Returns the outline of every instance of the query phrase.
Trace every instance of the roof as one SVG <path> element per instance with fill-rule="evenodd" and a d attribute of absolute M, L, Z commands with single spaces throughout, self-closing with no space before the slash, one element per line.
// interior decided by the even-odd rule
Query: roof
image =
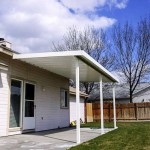
<path fill-rule="evenodd" d="M 0 52 L 4 53 L 8 55 L 13 56 L 13 54 L 19 54 L 19 53 L 11 49 L 6 47 L 7 46 L 0 45 Z"/>
<path fill-rule="evenodd" d="M 72 87 L 69 87 L 69 94 L 74 95 L 76 95 L 76 89 Z M 80 91 L 80 96 L 83 97 L 88 97 L 88 94 L 85 93 Z"/>
<path fill-rule="evenodd" d="M 77 51 L 71 51 L 51 52 L 36 53 L 22 54 L 15 54 L 13 55 L 13 59 L 18 59 L 22 61 L 26 62 L 44 69 L 62 76 L 67 77 L 65 78 L 75 79 L 76 60 L 78 59 L 79 60 L 80 72 L 80 81 L 87 82 L 99 82 L 100 78 L 101 75 L 103 79 L 103 82 L 118 82 L 118 79 L 107 70 L 101 65 L 97 62 L 90 56 L 85 52 L 83 50 L 79 50 Z"/>
<path fill-rule="evenodd" d="M 116 99 L 129 99 L 130 97 L 129 92 L 129 88 L 128 84 L 117 84 L 119 85 L 115 85 L 115 93 Z M 104 99 L 108 100 L 112 99 L 113 94 L 112 93 L 112 89 L 113 85 L 109 85 L 108 87 L 104 88 L 103 93 L 103 95 Z M 137 94 L 143 90 L 144 90 L 149 87 L 150 87 L 150 83 L 142 83 L 138 84 L 133 94 L 133 96 Z M 99 90 L 96 90 L 92 93 L 91 94 L 88 99 L 89 101 L 94 100 L 99 100 Z"/>

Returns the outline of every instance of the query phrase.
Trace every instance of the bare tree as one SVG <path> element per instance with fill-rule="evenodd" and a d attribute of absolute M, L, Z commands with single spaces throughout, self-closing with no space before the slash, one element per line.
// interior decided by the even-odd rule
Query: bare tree
<path fill-rule="evenodd" d="M 145 79 L 150 72 L 150 24 L 150 19 L 148 18 L 144 18 L 146 19 L 141 19 L 141 20 L 135 28 L 127 23 L 122 27 L 119 25 L 114 27 L 113 30 L 113 36 L 114 46 L 116 53 L 117 67 L 118 71 L 122 74 L 123 74 L 125 81 L 128 83 L 129 87 L 130 101 L 132 104 L 133 94 L 133 93 L 139 83 Z"/>
<path fill-rule="evenodd" d="M 91 56 L 98 62 L 102 65 L 107 69 L 112 70 L 113 66 L 114 54 L 111 53 L 110 48 L 110 44 L 107 39 L 106 37 L 106 33 L 102 30 L 97 30 L 92 27 L 88 27 L 83 30 L 79 30 L 75 27 L 71 27 L 73 28 L 69 28 L 63 38 L 63 40 L 61 44 L 53 44 L 54 50 L 55 51 L 62 51 L 79 50 L 83 50 Z M 91 92 L 94 88 L 98 88 L 99 86 L 93 82 L 82 82 L 80 86 L 83 91 L 85 91 L 85 93 L 90 94 Z M 71 85 L 74 85 L 74 83 L 75 82 L 71 81 Z"/>

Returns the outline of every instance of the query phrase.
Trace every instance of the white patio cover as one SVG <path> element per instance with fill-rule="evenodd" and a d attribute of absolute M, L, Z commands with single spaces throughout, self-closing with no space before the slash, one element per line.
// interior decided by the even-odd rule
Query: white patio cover
<path fill-rule="evenodd" d="M 101 114 L 101 129 L 103 134 L 104 132 L 104 128 L 103 107 L 103 97 L 102 86 L 102 82 L 118 82 L 118 79 L 114 76 L 107 70 L 86 53 L 84 51 L 78 50 L 80 51 L 73 51 L 53 52 L 34 53 L 24 54 L 15 54 L 13 55 L 13 59 L 18 59 L 20 60 L 31 64 L 47 70 L 70 79 L 75 79 L 76 83 L 76 107 L 77 117 L 76 121 L 77 137 L 77 142 L 79 145 L 80 141 L 80 100 L 79 87 L 79 83 L 80 81 L 91 82 L 99 82 L 100 84 L 100 94 Z M 114 128 L 116 128 L 116 114 L 115 110 L 114 111 Z M 113 91 L 113 99 L 114 109 L 115 109 L 115 95 Z"/>
<path fill-rule="evenodd" d="M 52 52 L 35 53 L 23 54 L 15 54 L 13 55 L 13 59 L 18 59 L 26 62 L 39 67 L 45 69 L 49 71 L 71 79 L 75 79 L 76 61 L 77 57 L 79 60 L 79 65 L 80 69 L 79 71 L 80 77 L 80 81 L 90 82 L 99 82 L 99 78 L 101 74 L 104 83 L 105 82 L 118 82 L 118 79 L 114 76 L 107 70 L 101 65 L 97 62 L 90 56 L 85 52 L 83 50 L 80 50 L 76 51 L 72 51 Z"/>

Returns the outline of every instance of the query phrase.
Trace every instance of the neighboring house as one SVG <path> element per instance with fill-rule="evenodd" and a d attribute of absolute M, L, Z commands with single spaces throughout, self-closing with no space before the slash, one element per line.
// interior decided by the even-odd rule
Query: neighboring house
<path fill-rule="evenodd" d="M 98 83 L 99 79 L 102 86 L 102 82 L 117 82 L 118 80 L 108 71 L 98 63 L 91 57 L 83 51 L 76 51 L 54 52 L 33 53 L 25 54 L 19 54 L 11 49 L 11 44 L 7 42 L 0 38 L 0 136 L 6 136 L 16 134 L 20 134 L 24 132 L 35 131 L 40 131 L 64 127 L 68 127 L 70 123 L 69 98 L 69 79 L 72 79 L 76 81 L 76 99 L 77 109 L 79 110 L 80 106 L 79 85 L 79 81 L 88 82 L 93 81 Z M 76 131 L 78 138 L 80 134 L 80 123 L 79 112 L 77 112 L 77 129 Z M 78 144 L 80 141 L 80 137 L 78 139 Z"/>
<path fill-rule="evenodd" d="M 69 100 L 70 108 L 70 122 L 77 120 L 76 119 L 76 89 L 72 87 L 70 87 L 69 95 L 70 94 L 69 99 L 70 101 Z M 85 97 L 89 97 L 88 96 L 86 93 L 82 92 L 80 92 L 80 117 L 84 123 L 85 121 L 85 102 L 84 104 Z"/>
<path fill-rule="evenodd" d="M 144 87 L 140 89 L 135 92 L 134 93 L 133 98 L 133 102 L 136 103 L 146 102 L 150 102 L 150 83 L 145 83 L 145 87 Z"/>
<path fill-rule="evenodd" d="M 138 84 L 133 94 L 133 103 L 150 102 L 150 83 L 142 83 Z M 117 104 L 121 104 L 130 103 L 130 101 L 129 88 L 127 84 L 117 84 L 119 85 L 115 85 L 116 101 Z M 112 100 L 112 85 L 108 85 L 108 86 L 104 88 L 103 97 L 104 97 L 104 101 L 107 102 L 111 102 Z M 99 91 L 95 91 L 89 96 L 88 101 L 93 102 L 99 102 Z"/>

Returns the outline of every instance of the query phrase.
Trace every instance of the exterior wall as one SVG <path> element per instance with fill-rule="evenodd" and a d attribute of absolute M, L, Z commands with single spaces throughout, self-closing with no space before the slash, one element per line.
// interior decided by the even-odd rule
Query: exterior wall
<path fill-rule="evenodd" d="M 150 102 L 150 88 L 146 88 L 148 89 L 143 90 L 137 94 L 134 95 L 133 102 L 136 103 L 146 102 Z"/>
<path fill-rule="evenodd" d="M 8 124 L 7 125 L 8 116 L 7 118 L 8 114 L 8 100 L 9 96 L 8 92 L 9 90 L 8 83 L 7 72 L 3 70 L 0 69 L 0 136 L 4 136 L 7 135 L 7 126 Z"/>
<path fill-rule="evenodd" d="M 76 119 L 76 96 L 74 95 L 70 95 L 70 122 L 77 120 Z M 84 102 L 84 98 L 82 97 L 80 97 L 80 118 L 81 118 L 84 123 L 85 121 L 85 111 Z"/>
<path fill-rule="evenodd" d="M 69 126 L 69 109 L 61 109 L 60 106 L 60 88 L 69 89 L 69 83 L 68 79 L 39 68 L 26 63 L 22 62 L 18 60 L 14 60 L 9 56 L 2 53 L 0 53 L 0 62 L 5 64 L 8 65 L 8 74 L 3 73 L 1 79 L 3 80 L 0 82 L 0 93 L 1 91 L 0 99 L 2 94 L 3 96 L 3 102 L 0 101 L 0 105 L 4 107 L 0 109 L 0 113 L 6 113 L 3 115 L 0 114 L 0 125 L 5 126 L 5 131 L 4 128 L 0 127 L 0 132 L 6 132 L 2 135 L 7 135 L 6 131 L 8 130 L 9 120 L 9 108 L 8 110 L 9 105 L 8 104 L 10 100 L 8 96 L 9 91 L 8 88 L 12 77 L 18 79 L 20 79 L 24 81 L 28 81 L 32 83 L 36 84 L 35 99 L 36 110 L 35 111 L 35 115 L 36 121 L 35 119 L 36 129 L 34 130 L 38 131 L 52 129 L 60 127 L 64 127 Z M 2 121 L 1 120 L 3 116 L 6 120 Z M 6 83 L 4 87 L 1 85 L 2 83 Z"/>

